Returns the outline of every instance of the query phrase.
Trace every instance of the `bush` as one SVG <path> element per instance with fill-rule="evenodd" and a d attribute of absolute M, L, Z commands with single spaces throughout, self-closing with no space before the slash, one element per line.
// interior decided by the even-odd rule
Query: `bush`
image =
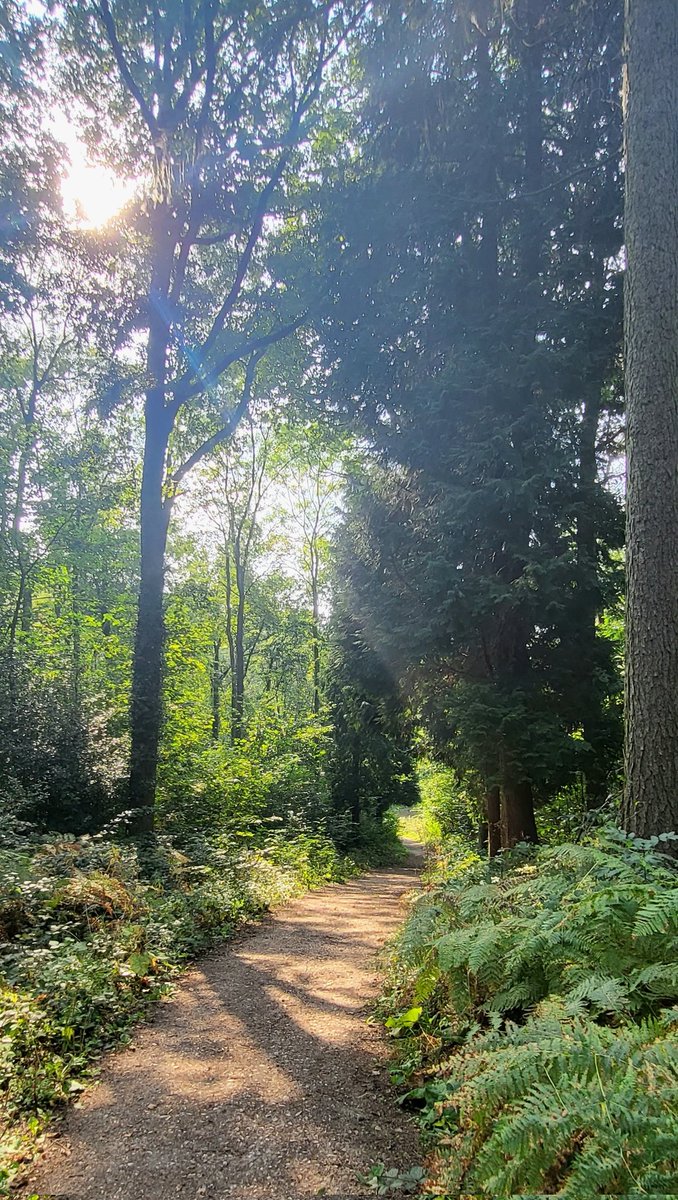
<path fill-rule="evenodd" d="M 678 1083 L 678 879 L 674 861 L 664 856 L 660 838 L 644 843 L 608 827 L 585 844 L 535 850 L 521 847 L 490 864 L 458 846 L 442 855 L 438 883 L 419 900 L 393 952 L 394 981 L 384 1002 L 389 1026 L 402 1048 L 398 1078 L 407 1085 L 406 1102 L 417 1106 L 436 1147 L 434 1183 L 449 1200 L 471 1195 L 495 1199 L 555 1195 L 572 1200 L 605 1195 L 675 1195 L 678 1182 L 678 1123 L 675 1118 Z"/>

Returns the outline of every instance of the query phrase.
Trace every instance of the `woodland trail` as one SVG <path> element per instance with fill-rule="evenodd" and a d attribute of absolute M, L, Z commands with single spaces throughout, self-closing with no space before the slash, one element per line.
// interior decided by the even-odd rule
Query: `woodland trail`
<path fill-rule="evenodd" d="M 387 1078 L 387 1049 L 378 1029 L 365 1023 L 366 1007 L 377 992 L 375 953 L 403 919 L 402 894 L 416 885 L 417 859 L 413 855 L 408 867 L 370 873 L 345 885 L 333 885 L 294 901 L 219 950 L 185 976 L 173 997 L 162 1004 L 153 1023 L 137 1030 L 134 1047 L 109 1057 L 99 1082 L 72 1111 L 32 1171 L 26 1195 L 72 1200 L 291 1200 L 322 1196 L 327 1200 L 353 1200 L 371 1193 L 355 1176 L 379 1160 L 404 1170 L 418 1161 L 415 1128 L 396 1106 Z"/>

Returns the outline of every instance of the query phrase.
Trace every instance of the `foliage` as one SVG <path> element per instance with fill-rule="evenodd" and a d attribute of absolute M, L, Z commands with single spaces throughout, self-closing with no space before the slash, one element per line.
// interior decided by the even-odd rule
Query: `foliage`
<path fill-rule="evenodd" d="M 366 1175 L 358 1175 L 359 1180 L 367 1185 L 375 1195 L 392 1195 L 396 1193 L 412 1194 L 418 1190 L 425 1177 L 424 1169 L 415 1165 L 403 1173 L 396 1168 L 388 1168 L 382 1163 L 376 1163 Z"/>
<path fill-rule="evenodd" d="M 435 884 L 417 901 L 393 952 L 393 978 L 383 1006 L 401 1051 L 396 1077 L 408 1087 L 402 1101 L 420 1110 L 423 1128 L 435 1147 L 434 1192 L 453 1198 L 471 1195 L 495 1199 L 552 1194 L 576 1200 L 585 1195 L 672 1195 L 677 1179 L 675 1104 L 678 1093 L 678 880 L 666 837 L 643 842 L 608 826 L 581 844 L 566 844 L 534 851 L 522 846 L 489 864 L 457 845 L 441 852 Z"/>

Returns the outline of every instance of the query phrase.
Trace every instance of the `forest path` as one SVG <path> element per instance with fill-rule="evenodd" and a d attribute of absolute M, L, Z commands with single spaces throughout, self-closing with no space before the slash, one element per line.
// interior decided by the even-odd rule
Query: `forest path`
<path fill-rule="evenodd" d="M 365 1024 L 366 1006 L 377 992 L 375 954 L 404 918 L 401 895 L 416 885 L 419 861 L 415 851 L 407 867 L 375 872 L 343 885 L 333 885 L 292 902 L 188 972 L 171 999 L 163 1003 L 153 1023 L 137 1030 L 134 1047 L 108 1057 L 99 1083 L 68 1116 L 31 1173 L 27 1195 L 72 1200 L 292 1200 L 321 1196 L 328 1200 L 354 1200 L 370 1193 L 355 1177 L 378 1161 L 404 1169 L 418 1161 L 415 1128 L 396 1106 L 387 1078 L 387 1049 L 377 1027 Z"/>

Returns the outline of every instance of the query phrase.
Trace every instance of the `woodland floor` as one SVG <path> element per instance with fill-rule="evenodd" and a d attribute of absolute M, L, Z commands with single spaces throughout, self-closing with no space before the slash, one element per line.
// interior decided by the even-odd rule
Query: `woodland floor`
<path fill-rule="evenodd" d="M 419 1161 L 414 1127 L 395 1104 L 387 1073 L 388 1050 L 377 1026 L 365 1023 L 367 1007 L 379 988 L 374 955 L 405 917 L 401 897 L 416 884 L 417 860 L 413 855 L 408 867 L 370 873 L 345 885 L 332 885 L 289 904 L 188 972 L 172 998 L 162 1004 L 153 1023 L 138 1030 L 133 1047 L 107 1058 L 100 1081 L 69 1114 L 32 1171 L 26 1195 L 73 1200 L 287 1200 L 321 1196 L 328 1200 L 353 1200 L 371 1193 L 355 1176 L 379 1161 L 403 1170 Z"/>

